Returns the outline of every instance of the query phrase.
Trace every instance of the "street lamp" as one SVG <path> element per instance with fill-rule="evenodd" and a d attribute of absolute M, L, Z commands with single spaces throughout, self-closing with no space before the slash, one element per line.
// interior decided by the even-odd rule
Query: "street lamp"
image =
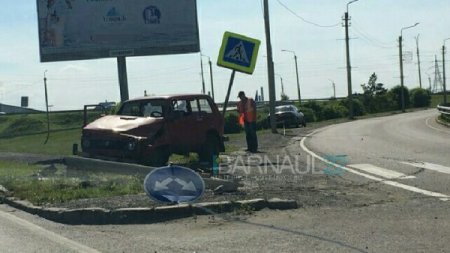
<path fill-rule="evenodd" d="M 281 85 L 281 99 L 282 101 L 285 96 L 284 89 L 283 79 L 282 76 L 276 73 L 275 74 L 275 75 L 280 77 Z"/>
<path fill-rule="evenodd" d="M 298 96 L 299 104 L 301 107 L 301 95 L 299 79 L 298 64 L 297 57 L 295 51 L 287 50 L 282 50 L 282 52 L 288 52 L 293 54 L 294 56 L 296 72 L 297 86 Z"/>
<path fill-rule="evenodd" d="M 399 53 L 400 69 L 401 87 L 401 102 L 402 112 L 405 112 L 405 105 L 404 88 L 404 84 L 403 65 L 403 58 L 402 45 L 403 35 L 402 35 L 404 30 L 412 28 L 420 24 L 418 23 L 414 23 L 416 24 L 407 27 L 403 27 L 401 30 L 401 33 L 399 39 Z"/>
<path fill-rule="evenodd" d="M 348 14 L 349 9 L 349 5 L 355 2 L 360 1 L 358 0 L 353 0 L 349 2 L 348 2 L 346 8 L 347 6 L 347 9 L 344 16 L 345 25 L 346 45 L 346 52 L 347 70 L 347 74 L 348 92 L 349 112 L 349 118 L 353 120 L 353 100 L 352 96 L 353 96 L 352 91 L 352 87 L 351 66 L 350 60 L 349 31 L 349 12 Z"/>
<path fill-rule="evenodd" d="M 446 84 L 446 76 L 445 59 L 445 42 L 448 40 L 450 40 L 450 38 L 448 38 L 443 41 L 442 53 L 443 65 L 443 90 L 444 106 L 447 104 Z"/>
<path fill-rule="evenodd" d="M 213 73 L 212 70 L 212 65 L 211 58 L 209 56 L 201 54 L 201 56 L 209 58 L 208 59 L 210 73 L 211 85 L 211 94 L 214 102 L 215 99 L 214 92 Z"/>
<path fill-rule="evenodd" d="M 336 99 L 336 89 L 334 80 L 330 79 L 327 79 L 332 83 L 333 91 L 333 98 Z"/>

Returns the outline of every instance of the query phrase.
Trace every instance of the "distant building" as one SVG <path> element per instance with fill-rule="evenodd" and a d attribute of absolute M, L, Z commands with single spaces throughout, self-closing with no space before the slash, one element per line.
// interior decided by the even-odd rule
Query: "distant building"
<path fill-rule="evenodd" d="M 0 103 L 0 113 L 3 114 L 10 114 L 31 113 L 35 113 L 42 112 L 37 110 L 32 109 L 15 106 L 14 106 L 3 104 Z"/>

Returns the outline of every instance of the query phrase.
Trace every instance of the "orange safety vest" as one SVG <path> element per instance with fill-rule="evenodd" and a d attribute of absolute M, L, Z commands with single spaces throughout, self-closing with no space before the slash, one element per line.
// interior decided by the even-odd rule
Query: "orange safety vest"
<path fill-rule="evenodd" d="M 237 108 L 239 113 L 242 115 L 246 123 L 247 122 L 255 122 L 256 120 L 256 105 L 253 99 L 252 98 L 248 98 L 245 103 L 246 104 L 241 104 L 243 103 L 242 101 L 238 102 Z"/>

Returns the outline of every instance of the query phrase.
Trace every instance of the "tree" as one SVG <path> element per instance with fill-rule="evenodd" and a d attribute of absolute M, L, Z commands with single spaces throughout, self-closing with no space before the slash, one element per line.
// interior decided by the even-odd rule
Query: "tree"
<path fill-rule="evenodd" d="M 397 109 L 401 109 L 402 107 L 401 92 L 402 88 L 400 85 L 396 85 L 398 86 L 393 87 L 389 92 L 391 95 L 397 106 L 396 110 Z M 407 87 L 403 87 L 403 88 L 405 107 L 409 107 L 410 101 L 409 89 Z"/>
<path fill-rule="evenodd" d="M 386 93 L 387 91 L 383 86 L 385 85 L 382 83 L 377 83 L 377 77 L 376 73 L 373 73 L 370 77 L 368 83 L 369 84 L 362 84 L 361 86 L 364 92 L 364 95 L 372 97 L 378 95 L 382 95 Z"/>
<path fill-rule="evenodd" d="M 286 94 L 282 93 L 284 94 L 281 94 L 281 101 L 288 101 L 289 99 L 289 98 Z"/>
<path fill-rule="evenodd" d="M 428 107 L 431 103 L 431 96 L 428 90 L 427 90 L 420 88 L 416 88 L 411 90 L 411 102 L 414 107 Z"/>

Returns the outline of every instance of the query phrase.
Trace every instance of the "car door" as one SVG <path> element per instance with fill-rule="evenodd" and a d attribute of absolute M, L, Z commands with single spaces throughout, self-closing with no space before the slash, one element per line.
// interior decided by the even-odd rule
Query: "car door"
<path fill-rule="evenodd" d="M 179 153 L 186 153 L 190 152 L 195 145 L 196 141 L 195 137 L 196 135 L 195 122 L 196 120 L 192 112 L 189 101 L 185 99 L 180 99 L 176 100 L 172 100 L 171 103 L 170 118 L 167 123 L 167 127 L 169 132 L 171 143 L 171 147 L 174 152 Z"/>

